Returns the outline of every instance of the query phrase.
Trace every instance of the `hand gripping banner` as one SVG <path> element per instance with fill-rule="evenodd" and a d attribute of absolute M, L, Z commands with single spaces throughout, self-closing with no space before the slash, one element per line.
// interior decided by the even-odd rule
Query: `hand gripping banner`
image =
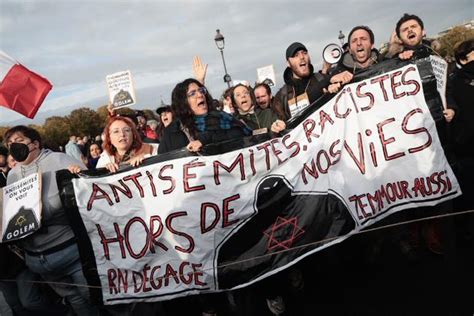
<path fill-rule="evenodd" d="M 422 81 L 416 65 L 410 64 L 344 87 L 335 97 L 305 118 L 284 136 L 221 154 L 206 156 L 179 157 L 171 160 L 157 162 L 113 175 L 71 179 L 74 189 L 65 204 L 78 206 L 74 218 L 86 275 L 90 284 L 100 288 L 92 292 L 105 304 L 164 300 L 179 296 L 237 288 L 256 282 L 290 266 L 307 256 L 336 243 L 398 211 L 423 206 L 432 206 L 461 194 L 457 181 L 446 159 L 424 96 Z"/>

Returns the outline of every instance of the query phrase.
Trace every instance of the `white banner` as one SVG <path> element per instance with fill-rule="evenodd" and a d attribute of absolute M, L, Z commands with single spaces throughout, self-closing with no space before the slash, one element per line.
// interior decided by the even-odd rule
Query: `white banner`
<path fill-rule="evenodd" d="M 3 195 L 2 237 L 2 242 L 6 242 L 21 239 L 31 234 L 40 228 L 41 218 L 41 177 L 39 173 L 35 173 L 3 188 L 2 187 Z"/>
<path fill-rule="evenodd" d="M 291 196 L 304 198 L 334 196 L 346 207 L 354 224 L 353 231 L 357 231 L 397 211 L 413 207 L 433 205 L 461 194 L 458 183 L 444 156 L 433 121 L 424 98 L 420 76 L 415 65 L 410 65 L 358 83 L 348 85 L 333 99 L 314 113 L 288 134 L 255 146 L 220 155 L 183 158 L 151 165 L 107 177 L 73 179 L 76 201 L 94 250 L 104 303 L 109 304 L 161 300 L 194 293 L 221 289 L 218 274 L 219 251 L 229 239 L 259 214 L 257 196 L 272 188 L 259 185 L 270 176 L 280 178 L 291 190 Z M 279 216 L 272 229 L 261 232 L 265 252 L 292 247 L 291 242 L 317 228 L 310 226 L 302 226 L 302 219 L 297 216 L 287 220 Z M 276 227 L 285 221 L 293 225 L 292 241 L 281 242 L 275 239 Z M 321 209 L 297 210 L 307 217 L 310 211 L 321 217 Z M 258 275 L 255 279 L 262 279 L 277 270 Z M 303 256 L 321 249 L 317 247 Z M 278 269 L 293 264 L 295 260 Z"/>
<path fill-rule="evenodd" d="M 446 86 L 448 70 L 448 63 L 444 59 L 440 57 L 435 55 L 430 55 L 430 59 L 433 70 L 434 75 L 435 74 L 437 85 L 437 89 L 441 97 L 444 109 L 448 108 L 447 107 L 446 94 Z"/>

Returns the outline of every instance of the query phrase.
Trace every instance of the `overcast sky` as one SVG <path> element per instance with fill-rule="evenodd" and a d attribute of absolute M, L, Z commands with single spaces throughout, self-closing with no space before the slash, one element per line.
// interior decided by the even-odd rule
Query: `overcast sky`
<path fill-rule="evenodd" d="M 397 20 L 406 12 L 419 15 L 424 21 L 426 30 L 429 37 L 453 25 L 474 19 L 474 0 L 442 1 L 350 1 L 244 1 L 234 0 L 204 1 L 74 0 L 70 1 L 22 0 L 0 0 L 0 49 L 31 69 L 49 79 L 54 87 L 38 112 L 52 117 L 61 107 L 82 106 L 88 105 L 93 101 L 102 104 L 108 103 L 104 76 L 118 71 L 130 70 L 134 78 L 138 102 L 135 108 L 157 108 L 162 96 L 165 102 L 169 102 L 172 87 L 178 82 L 192 76 L 192 57 L 199 54 L 205 63 L 209 64 L 206 84 L 216 99 L 226 87 L 222 79 L 224 72 L 221 58 L 213 40 L 218 27 L 225 37 L 225 57 L 228 70 L 234 80 L 256 81 L 256 68 L 273 63 L 277 74 L 277 87 L 282 85 L 281 75 L 285 67 L 285 49 L 291 42 L 300 41 L 308 47 L 313 63 L 316 67 L 321 64 L 321 50 L 330 42 L 338 43 L 339 29 L 347 35 L 353 26 L 362 24 L 370 26 L 375 33 L 376 47 L 388 40 Z M 23 117 L 18 114 L 0 107 L 0 125 L 5 125 Z M 151 100 L 140 102 L 140 89 L 150 88 L 155 92 Z M 32 121 L 25 118 L 22 123 L 28 124 Z"/>

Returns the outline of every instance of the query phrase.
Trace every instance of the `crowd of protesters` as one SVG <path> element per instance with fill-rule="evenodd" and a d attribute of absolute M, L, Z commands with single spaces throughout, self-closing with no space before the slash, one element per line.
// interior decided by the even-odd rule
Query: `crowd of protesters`
<path fill-rule="evenodd" d="M 220 101 L 213 99 L 205 85 L 206 67 L 198 57 L 194 59 L 193 69 L 195 76 L 178 83 L 171 93 L 171 104 L 158 107 L 156 117 L 148 117 L 140 110 L 133 116 L 120 116 L 109 106 L 109 119 L 102 134 L 93 139 L 71 135 L 63 153 L 44 148 L 39 133 L 31 127 L 17 126 L 9 129 L 4 136 L 4 148 L 0 148 L 0 186 L 11 184 L 41 169 L 42 176 L 42 228 L 30 236 L 12 244 L 0 244 L 0 290 L 14 315 L 100 315 L 128 315 L 142 313 L 149 315 L 173 315 L 171 306 L 178 303 L 172 301 L 153 304 L 130 304 L 125 306 L 101 307 L 91 305 L 75 237 L 60 200 L 54 172 L 65 168 L 76 174 L 86 169 L 105 168 L 110 172 L 116 172 L 124 165 L 137 167 L 148 157 L 186 148 L 190 152 L 200 152 L 206 145 L 257 134 L 268 134 L 276 138 L 285 130 L 287 121 L 324 96 L 336 94 L 344 85 L 352 82 L 355 76 L 386 59 L 412 60 L 437 54 L 426 39 L 423 21 L 418 16 L 405 14 L 398 22 L 388 51 L 382 56 L 374 46 L 374 34 L 368 26 L 356 26 L 350 31 L 341 60 L 333 66 L 325 62 L 321 70 L 314 69 L 309 52 L 304 44 L 296 42 L 289 45 L 284 55 L 288 66 L 284 72 L 284 84 L 273 97 L 271 87 L 264 83 L 258 83 L 254 87 L 242 83 L 224 91 Z M 474 116 L 474 38 L 456 45 L 455 56 L 458 67 L 450 75 L 447 93 L 447 108 L 432 114 L 451 165 L 465 194 L 455 201 L 456 210 L 473 209 L 474 190 L 472 178 L 474 174 L 474 125 L 470 122 Z M 407 227 L 395 233 L 397 241 L 405 254 L 411 256 L 422 240 L 431 251 L 443 255 L 443 241 L 436 222 L 432 221 L 416 227 Z M 303 273 L 297 267 L 259 284 L 270 310 L 274 315 L 285 314 L 285 304 L 277 284 L 285 278 L 299 291 L 304 285 Z M 236 298 L 230 295 L 198 295 L 196 307 L 201 309 L 202 315 L 216 315 L 216 300 L 227 301 L 230 315 Z M 473 239 L 472 215 L 466 229 Z M 446 208 L 452 210 L 454 205 L 450 202 Z M 240 296 L 251 295 L 241 290 Z M 381 243 L 374 242 L 372 250 Z"/>

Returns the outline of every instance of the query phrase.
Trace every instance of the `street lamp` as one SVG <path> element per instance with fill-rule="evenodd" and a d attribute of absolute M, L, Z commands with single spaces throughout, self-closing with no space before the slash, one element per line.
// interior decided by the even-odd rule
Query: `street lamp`
<path fill-rule="evenodd" d="M 223 52 L 225 44 L 224 36 L 221 34 L 219 29 L 216 30 L 216 35 L 214 39 L 217 47 L 219 50 L 220 51 L 224 67 L 225 73 L 223 80 L 225 81 L 230 89 L 231 86 L 231 76 L 227 73 L 227 69 L 226 66 Z"/>
<path fill-rule="evenodd" d="M 342 47 L 344 44 L 344 40 L 345 36 L 340 29 L 338 39 L 340 40 L 341 44 Z"/>

